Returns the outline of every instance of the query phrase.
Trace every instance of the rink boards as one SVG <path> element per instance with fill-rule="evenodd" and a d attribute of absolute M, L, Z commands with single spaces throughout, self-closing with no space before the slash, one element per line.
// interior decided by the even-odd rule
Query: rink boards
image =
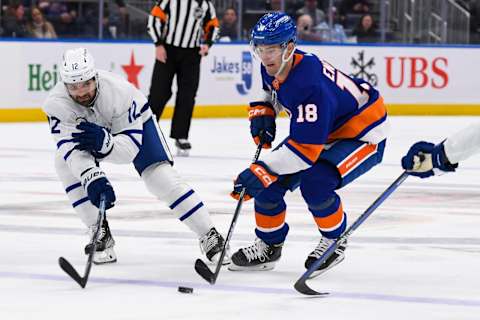
<path fill-rule="evenodd" d="M 446 47 L 428 46 L 318 45 L 299 45 L 300 49 L 316 54 L 350 75 L 364 78 L 376 86 L 384 97 L 391 115 L 480 115 L 480 87 L 474 77 L 480 73 L 480 46 L 452 46 Z M 45 121 L 40 108 L 49 91 L 59 80 L 58 64 L 65 49 L 83 46 L 92 51 L 98 68 L 109 70 L 123 76 L 148 95 L 154 59 L 154 47 L 148 42 L 134 42 L 24 41 L 1 41 L 0 83 L 3 93 L 0 97 L 0 122 L 21 121 Z M 200 85 L 196 101 L 195 117 L 203 118 L 224 117 L 241 117 L 246 115 L 245 109 L 248 102 L 257 99 L 261 90 L 261 82 L 259 72 L 259 61 L 252 56 L 249 46 L 243 43 L 216 44 L 202 61 Z M 174 102 L 171 98 L 164 116 L 170 118 Z"/>

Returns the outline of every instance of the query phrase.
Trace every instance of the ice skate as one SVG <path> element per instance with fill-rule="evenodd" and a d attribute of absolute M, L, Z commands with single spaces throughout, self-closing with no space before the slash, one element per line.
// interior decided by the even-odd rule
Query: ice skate
<path fill-rule="evenodd" d="M 192 148 L 190 142 L 186 139 L 175 139 L 175 145 L 177 149 L 177 156 L 186 157 L 188 157 L 191 149 Z"/>
<path fill-rule="evenodd" d="M 262 239 L 257 238 L 254 243 L 254 244 L 240 249 L 231 256 L 231 263 L 228 268 L 229 270 L 234 271 L 247 270 L 258 271 L 262 270 L 263 271 L 272 270 L 275 266 L 276 262 L 280 259 L 283 244 L 273 245 L 268 245 Z"/>
<path fill-rule="evenodd" d="M 335 250 L 335 252 L 314 272 L 313 272 L 310 278 L 316 277 L 338 264 L 344 260 L 344 252 L 347 246 L 346 241 Z M 319 243 L 315 249 L 309 254 L 305 262 L 305 268 L 309 268 L 318 258 L 322 256 L 335 241 L 335 239 L 330 239 L 322 237 Z"/>
<path fill-rule="evenodd" d="M 115 242 L 112 236 L 106 219 L 105 218 L 101 227 L 99 236 L 96 247 L 96 251 L 93 258 L 93 263 L 98 264 L 115 263 L 117 259 L 114 249 Z M 90 251 L 93 244 L 91 241 L 85 248 L 85 254 L 88 255 Z M 91 239 L 95 231 L 95 226 L 91 226 L 89 232 Z"/>
<path fill-rule="evenodd" d="M 200 238 L 200 249 L 206 256 L 209 261 L 216 264 L 217 263 L 223 249 L 224 243 L 224 239 L 221 234 L 217 232 L 216 228 L 211 228 L 207 234 Z M 227 251 L 221 265 L 226 265 L 230 263 L 230 257 L 229 250 L 227 247 Z"/>

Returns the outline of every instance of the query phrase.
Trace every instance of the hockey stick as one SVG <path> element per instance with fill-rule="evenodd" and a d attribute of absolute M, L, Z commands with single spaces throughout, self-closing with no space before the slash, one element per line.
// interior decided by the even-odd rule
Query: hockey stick
<path fill-rule="evenodd" d="M 106 200 L 105 195 L 102 193 L 100 196 L 99 212 L 96 224 L 96 229 L 93 236 L 92 241 L 92 246 L 90 251 L 85 269 L 84 275 L 82 278 L 66 258 L 60 257 L 58 261 L 61 268 L 74 280 L 83 288 L 86 286 L 92 265 L 94 254 L 96 250 L 97 242 L 98 238 L 100 234 L 100 230 L 104 219 L 105 214 Z"/>
<path fill-rule="evenodd" d="M 210 269 L 201 259 L 197 259 L 195 263 L 195 269 L 198 274 L 204 279 L 212 285 L 214 285 L 216 281 L 220 271 L 228 246 L 230 240 L 232 236 L 234 228 L 242 206 L 244 199 L 246 188 L 244 187 L 241 191 L 239 198 L 230 226 L 227 236 L 225 240 L 223 248 L 214 273 Z M 262 148 L 262 144 L 259 144 L 252 162 L 253 163 L 257 161 L 260 155 Z"/>
<path fill-rule="evenodd" d="M 371 205 L 367 208 L 365 212 L 358 217 L 354 222 L 327 250 L 323 255 L 319 257 L 295 283 L 294 288 L 299 292 L 306 295 L 324 295 L 324 292 L 318 292 L 310 288 L 306 283 L 312 273 L 316 271 L 320 265 L 322 265 L 337 249 L 340 245 L 344 243 L 351 234 L 373 213 L 375 209 L 379 207 L 405 180 L 408 176 L 408 174 L 405 170 Z"/>

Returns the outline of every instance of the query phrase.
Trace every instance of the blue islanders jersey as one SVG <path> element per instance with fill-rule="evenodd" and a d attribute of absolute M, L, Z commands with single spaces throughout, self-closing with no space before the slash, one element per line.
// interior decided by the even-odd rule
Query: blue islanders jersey
<path fill-rule="evenodd" d="M 262 159 L 272 170 L 279 174 L 288 174 L 307 169 L 315 163 L 324 149 L 337 140 L 344 139 L 354 139 L 374 144 L 378 143 L 385 139 L 388 127 L 386 121 L 387 115 L 383 100 L 379 93 L 373 86 L 361 79 L 351 78 L 335 68 L 327 62 L 319 59 L 316 55 L 296 50 L 293 57 L 293 67 L 284 81 L 280 82 L 268 74 L 262 64 L 261 70 L 263 89 L 270 93 L 274 104 L 287 112 L 290 118 L 290 130 L 289 135 L 283 144 Z"/>

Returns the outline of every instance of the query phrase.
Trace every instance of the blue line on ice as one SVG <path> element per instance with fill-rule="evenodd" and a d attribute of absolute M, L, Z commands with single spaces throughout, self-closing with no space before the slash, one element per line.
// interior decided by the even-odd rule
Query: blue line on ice
<path fill-rule="evenodd" d="M 95 277 L 91 277 L 88 282 L 95 283 L 130 285 L 166 288 L 176 288 L 179 286 L 187 286 L 196 289 L 200 289 L 234 292 L 246 292 L 264 294 L 272 294 L 301 295 L 293 289 L 279 288 L 258 287 L 231 285 L 224 285 L 218 284 L 214 286 L 193 282 L 180 282 L 153 280 L 130 279 Z M 323 298 L 327 297 L 332 298 L 356 300 L 370 300 L 390 302 L 414 303 L 440 305 L 449 306 L 480 307 L 480 300 L 468 299 L 440 298 L 429 297 L 407 296 L 381 294 L 363 293 L 341 292 L 332 292 L 327 296 L 322 296 Z M 73 287 L 77 285 L 67 276 L 43 274 L 12 272 L 0 272 L 0 278 L 25 279 L 52 281 L 71 282 Z M 303 296 L 307 299 L 312 297 Z"/>

